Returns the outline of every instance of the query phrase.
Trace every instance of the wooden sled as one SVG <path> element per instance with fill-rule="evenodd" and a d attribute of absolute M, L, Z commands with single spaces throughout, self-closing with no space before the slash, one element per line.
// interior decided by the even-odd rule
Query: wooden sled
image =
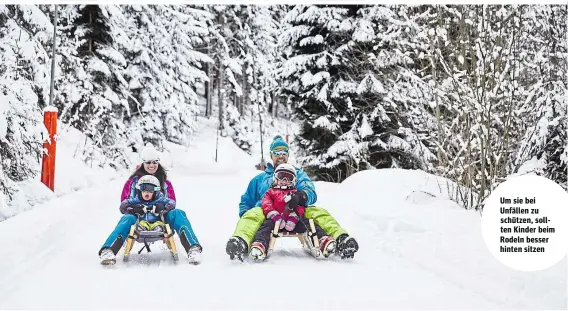
<path fill-rule="evenodd" d="M 172 255 L 174 262 L 177 262 L 179 259 L 174 239 L 174 234 L 170 226 L 164 220 L 162 215 L 160 224 L 154 224 L 154 227 L 160 227 L 161 230 L 156 231 L 154 230 L 148 230 L 141 225 L 140 218 L 138 217 L 136 224 L 132 225 L 127 239 L 123 261 L 128 262 L 130 257 L 130 253 L 135 243 L 133 242 L 143 243 L 144 245 L 137 254 L 140 254 L 145 248 L 149 252 L 151 252 L 149 244 L 162 240 L 166 244 Z"/>
<path fill-rule="evenodd" d="M 272 252 L 274 247 L 275 242 L 277 238 L 286 237 L 297 237 L 302 244 L 304 250 L 312 256 L 316 258 L 325 257 L 329 257 L 323 255 L 320 249 L 319 240 L 317 236 L 313 219 L 309 219 L 309 226 L 308 230 L 304 233 L 292 233 L 285 231 L 279 232 L 279 227 L 282 220 L 276 222 L 272 231 L 268 249 L 266 257 L 268 258 Z"/>

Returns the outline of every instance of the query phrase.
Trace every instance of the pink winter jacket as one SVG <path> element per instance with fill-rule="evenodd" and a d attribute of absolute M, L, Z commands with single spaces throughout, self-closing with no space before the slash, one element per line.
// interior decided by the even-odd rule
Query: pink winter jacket
<path fill-rule="evenodd" d="M 136 197 L 136 188 L 135 190 L 136 181 L 138 180 L 139 176 L 135 176 L 129 179 L 128 179 L 123 188 L 121 196 L 121 202 L 127 199 Z M 167 196 L 165 197 L 173 200 L 176 201 L 176 198 L 174 190 L 172 185 L 170 181 L 166 179 L 165 184 L 165 190 L 167 190 L 163 193 Z"/>

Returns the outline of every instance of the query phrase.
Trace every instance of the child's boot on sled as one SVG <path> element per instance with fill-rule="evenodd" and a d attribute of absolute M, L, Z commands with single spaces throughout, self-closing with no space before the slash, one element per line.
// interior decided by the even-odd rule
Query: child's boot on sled
<path fill-rule="evenodd" d="M 323 237 L 319 239 L 320 249 L 324 257 L 328 257 L 335 252 L 337 247 L 337 243 L 335 239 L 333 237 L 329 236 L 323 236 Z"/>
<path fill-rule="evenodd" d="M 261 261 L 265 259 L 266 257 L 266 252 L 265 248 L 263 244 L 259 242 L 253 242 L 251 246 L 250 255 L 255 261 Z"/>

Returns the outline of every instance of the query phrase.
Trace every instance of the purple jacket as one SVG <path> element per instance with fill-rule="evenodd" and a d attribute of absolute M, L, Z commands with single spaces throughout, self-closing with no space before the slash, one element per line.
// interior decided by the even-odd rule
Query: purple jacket
<path fill-rule="evenodd" d="M 139 176 L 135 176 L 126 181 L 121 196 L 121 202 L 128 199 L 132 199 L 136 198 L 136 190 L 135 186 Z M 169 180 L 166 180 L 164 188 L 162 192 L 165 194 L 165 198 L 168 198 L 176 201 L 175 193 L 172 185 Z"/>

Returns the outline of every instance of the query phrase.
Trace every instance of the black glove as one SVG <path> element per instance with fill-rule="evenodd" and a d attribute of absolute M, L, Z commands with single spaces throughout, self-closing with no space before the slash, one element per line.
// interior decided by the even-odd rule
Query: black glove
<path fill-rule="evenodd" d="M 137 204 L 139 205 L 132 205 L 128 207 L 127 206 L 126 213 L 129 214 L 143 216 L 144 214 L 144 208 L 145 206 L 141 204 Z"/>
<path fill-rule="evenodd" d="M 288 202 L 289 208 L 293 211 L 295 210 L 297 206 L 305 206 L 307 202 L 307 195 L 304 191 L 298 190 L 298 191 L 292 194 L 291 197 L 290 201 Z"/>

